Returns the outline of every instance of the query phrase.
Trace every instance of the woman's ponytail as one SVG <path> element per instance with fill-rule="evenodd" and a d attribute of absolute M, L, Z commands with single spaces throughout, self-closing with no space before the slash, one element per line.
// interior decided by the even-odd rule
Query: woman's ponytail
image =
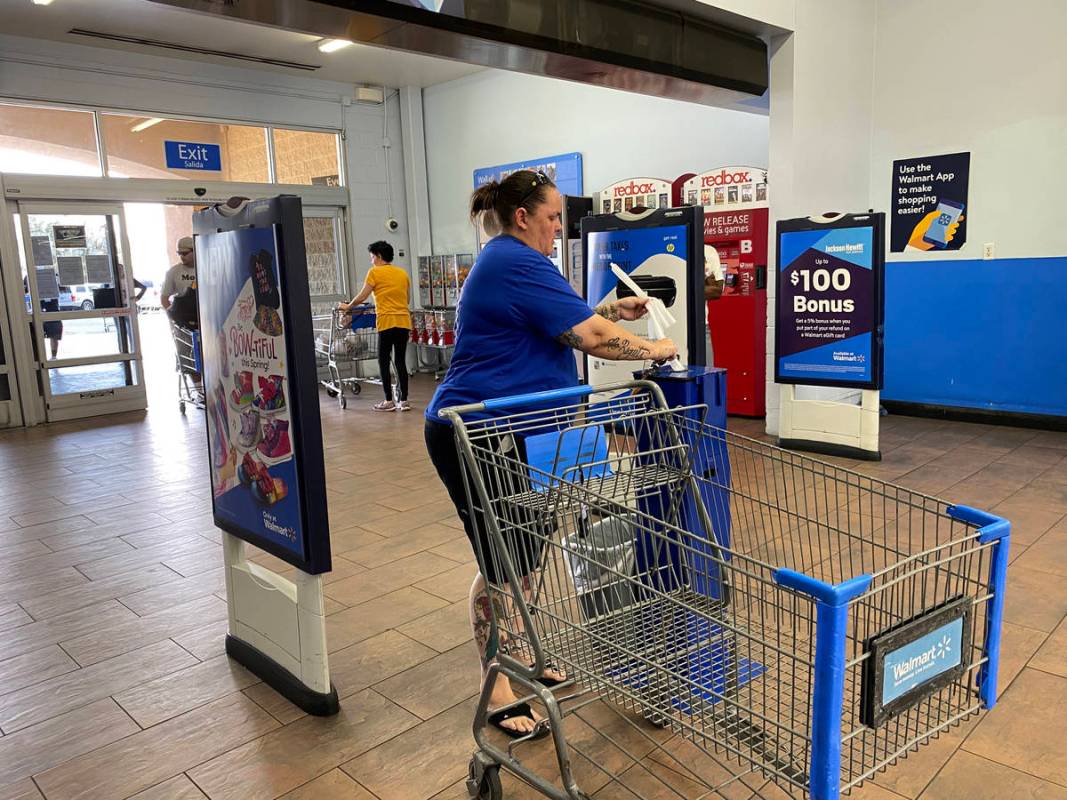
<path fill-rule="evenodd" d="M 512 173 L 501 181 L 492 180 L 477 188 L 470 197 L 470 217 L 473 223 L 479 224 L 488 235 L 494 236 L 507 230 L 514 224 L 515 211 L 521 206 L 531 212 L 547 200 L 549 189 L 554 188 L 554 184 L 543 174 L 524 169 Z"/>

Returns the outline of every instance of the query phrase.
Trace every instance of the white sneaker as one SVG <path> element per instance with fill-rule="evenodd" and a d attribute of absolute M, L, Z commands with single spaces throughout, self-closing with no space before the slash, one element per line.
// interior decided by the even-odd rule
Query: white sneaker
<path fill-rule="evenodd" d="M 391 400 L 383 400 L 373 406 L 374 411 L 390 412 L 396 410 L 396 405 Z"/>
<path fill-rule="evenodd" d="M 399 400 L 395 409 L 399 412 L 410 411 L 411 409 L 410 402 L 407 400 Z"/>

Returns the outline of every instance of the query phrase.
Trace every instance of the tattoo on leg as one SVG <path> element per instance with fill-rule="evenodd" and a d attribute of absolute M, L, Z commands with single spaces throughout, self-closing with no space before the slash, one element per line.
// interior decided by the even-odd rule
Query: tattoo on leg
<path fill-rule="evenodd" d="M 595 309 L 595 313 L 613 322 L 617 322 L 621 319 L 617 303 L 603 303 Z"/>
<path fill-rule="evenodd" d="M 631 340 L 627 338 L 614 337 L 605 343 L 604 347 L 617 353 L 617 360 L 647 360 L 650 356 L 650 352 L 649 348 L 632 344 Z"/>
<path fill-rule="evenodd" d="M 582 342 L 582 337 L 576 334 L 572 328 L 565 331 L 557 337 L 557 341 L 573 349 L 580 349 Z"/>

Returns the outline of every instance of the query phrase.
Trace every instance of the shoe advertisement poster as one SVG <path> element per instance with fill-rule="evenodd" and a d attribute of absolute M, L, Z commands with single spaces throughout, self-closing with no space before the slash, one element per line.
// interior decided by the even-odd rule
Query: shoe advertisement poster
<path fill-rule="evenodd" d="M 292 425 L 292 405 L 285 316 L 281 299 L 282 284 L 279 266 L 278 225 L 230 231 L 197 236 L 197 247 L 201 324 L 208 436 L 215 517 L 220 526 L 255 544 L 266 542 L 295 557 L 297 565 L 307 559 L 301 504 L 299 466 L 294 455 L 296 433 Z"/>
<path fill-rule="evenodd" d="M 882 384 L 883 272 L 883 214 L 846 215 L 824 222 L 807 218 L 779 221 L 777 230 L 778 250 L 778 276 L 775 324 L 775 382 L 782 383 L 880 389 Z"/>

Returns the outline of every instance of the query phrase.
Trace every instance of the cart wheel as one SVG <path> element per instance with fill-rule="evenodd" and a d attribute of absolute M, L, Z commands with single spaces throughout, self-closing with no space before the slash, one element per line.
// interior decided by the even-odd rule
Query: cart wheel
<path fill-rule="evenodd" d="M 329 389 L 326 389 L 327 395 L 331 398 L 335 398 L 338 396 L 338 392 L 336 390 L 327 388 Z"/>
<path fill-rule="evenodd" d="M 350 390 L 353 396 L 359 395 L 361 392 L 361 385 L 358 383 L 350 384 Z"/>
<path fill-rule="evenodd" d="M 469 766 L 469 778 L 467 782 L 468 790 L 471 797 L 477 800 L 502 800 L 503 792 L 499 774 L 499 765 L 490 765 L 485 767 L 479 782 L 476 776 L 477 766 L 473 758 Z"/>
<path fill-rule="evenodd" d="M 339 404 L 341 409 L 346 409 L 347 405 L 347 400 L 343 395 L 339 395 Z"/>
<path fill-rule="evenodd" d="M 181 414 L 185 416 L 186 410 L 186 404 L 184 400 L 183 400 L 179 402 L 179 409 Z"/>

